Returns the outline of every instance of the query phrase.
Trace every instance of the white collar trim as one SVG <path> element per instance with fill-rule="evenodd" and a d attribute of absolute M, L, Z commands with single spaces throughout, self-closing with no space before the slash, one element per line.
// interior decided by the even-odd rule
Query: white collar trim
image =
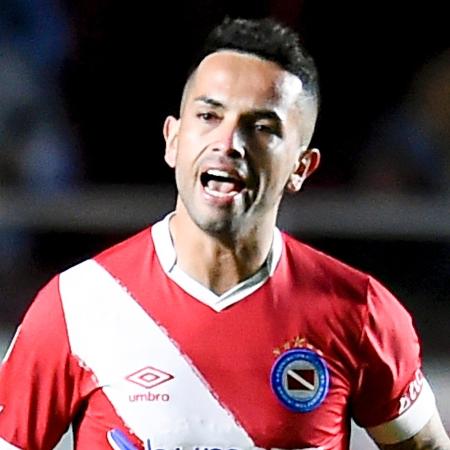
<path fill-rule="evenodd" d="M 165 273 L 169 277 L 185 291 L 189 294 L 218 312 L 239 301 L 251 294 L 264 284 L 273 274 L 281 257 L 282 249 L 282 240 L 281 233 L 278 228 L 274 228 L 274 233 L 272 246 L 265 264 L 261 268 L 257 273 L 220 295 L 216 294 L 193 278 L 176 265 L 177 257 L 170 233 L 169 224 L 170 219 L 174 213 L 173 212 L 168 214 L 165 218 L 153 225 L 151 231 L 156 253 L 160 263 Z"/>

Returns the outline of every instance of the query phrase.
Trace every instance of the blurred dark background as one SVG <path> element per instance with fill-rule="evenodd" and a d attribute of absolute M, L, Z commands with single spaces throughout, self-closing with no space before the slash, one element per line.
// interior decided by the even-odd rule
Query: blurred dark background
<path fill-rule="evenodd" d="M 316 183 L 329 186 L 353 183 L 358 179 L 359 163 L 373 137 L 375 125 L 406 102 L 409 96 L 420 94 L 412 84 L 428 64 L 436 63 L 441 55 L 448 60 L 449 33 L 447 19 L 442 3 L 434 2 L 414 6 L 406 2 L 354 2 L 340 2 L 288 0 L 270 1 L 259 0 L 239 1 L 193 0 L 176 3 L 159 1 L 152 11 L 148 6 L 126 8 L 119 2 L 92 0 L 77 1 L 69 8 L 72 45 L 60 74 L 65 103 L 72 123 L 81 139 L 85 176 L 93 182 L 113 182 L 150 183 L 167 181 L 171 175 L 161 157 L 162 142 L 161 125 L 166 115 L 176 113 L 187 70 L 193 54 L 210 28 L 226 15 L 250 17 L 274 16 L 300 31 L 305 44 L 316 60 L 321 78 L 322 108 L 314 143 L 324 149 L 325 155 L 322 167 L 316 178 Z"/>
<path fill-rule="evenodd" d="M 313 144 L 322 150 L 323 164 L 300 197 L 314 200 L 289 212 L 289 232 L 325 251 L 376 276 L 391 288 L 411 311 L 424 338 L 424 350 L 449 356 L 450 340 L 445 330 L 449 317 L 450 229 L 448 218 L 450 175 L 450 72 L 448 19 L 443 2 L 332 2 L 320 0 L 194 1 L 127 4 L 111 0 L 0 0 L 0 260 L 0 325 L 14 328 L 39 287 L 58 272 L 133 233 L 173 207 L 172 174 L 163 161 L 162 123 L 168 114 L 177 114 L 180 96 L 192 56 L 208 31 L 225 16 L 260 17 L 271 15 L 298 30 L 306 47 L 316 60 L 321 78 L 322 104 Z M 335 209 L 347 219 L 343 221 L 330 210 L 325 220 L 319 219 L 316 209 L 335 199 Z M 368 225 L 359 225 L 353 208 L 360 203 L 371 206 L 364 218 Z M 382 209 L 394 201 L 395 208 Z M 301 221 L 307 215 L 308 227 Z M 408 221 L 406 212 L 416 219 Z"/>
<path fill-rule="evenodd" d="M 437 397 L 445 425 L 450 428 L 450 335 L 447 331 L 450 317 L 450 62 L 448 15 L 444 1 L 417 2 L 338 2 L 319 0 L 187 0 L 180 2 L 120 2 L 113 0 L 0 0 L 0 357 L 37 290 L 55 274 L 140 230 L 172 209 L 175 197 L 172 174 L 163 161 L 162 123 L 168 114 L 177 114 L 180 96 L 192 56 L 208 31 L 225 16 L 274 17 L 298 30 L 304 43 L 317 62 L 321 81 L 322 105 L 313 142 L 322 152 L 322 165 L 300 194 L 286 199 L 281 210 L 279 226 L 316 247 L 379 278 L 412 313 L 423 342 L 425 368 Z M 351 449 L 375 448 L 357 429 Z M 61 450 L 71 448 L 70 436 L 57 447 Z"/>

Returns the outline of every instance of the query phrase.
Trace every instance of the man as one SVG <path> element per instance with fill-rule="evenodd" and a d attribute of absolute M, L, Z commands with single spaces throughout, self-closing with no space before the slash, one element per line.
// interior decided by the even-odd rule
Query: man
<path fill-rule="evenodd" d="M 450 444 L 436 410 L 433 394 L 420 369 L 419 344 L 409 316 L 389 292 L 375 280 L 291 238 L 274 227 L 284 190 L 297 191 L 319 164 L 319 151 L 308 147 L 313 132 L 318 106 L 317 80 L 313 63 L 301 48 L 294 33 L 271 21 L 227 20 L 213 31 L 184 90 L 179 119 L 170 116 L 165 122 L 166 162 L 174 168 L 179 195 L 174 213 L 143 232 L 56 277 L 39 294 L 26 315 L 0 371 L 0 449 L 49 449 L 72 422 L 76 449 L 200 449 L 283 448 L 337 450 L 349 449 L 350 418 L 364 426 L 382 449 L 450 449 Z"/>

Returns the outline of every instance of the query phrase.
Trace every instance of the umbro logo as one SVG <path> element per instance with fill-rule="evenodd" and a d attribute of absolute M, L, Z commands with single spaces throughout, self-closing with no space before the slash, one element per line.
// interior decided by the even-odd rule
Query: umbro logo
<path fill-rule="evenodd" d="M 126 379 L 129 381 L 147 389 L 150 389 L 169 381 L 175 377 L 168 373 L 153 367 L 147 366 L 127 376 Z"/>

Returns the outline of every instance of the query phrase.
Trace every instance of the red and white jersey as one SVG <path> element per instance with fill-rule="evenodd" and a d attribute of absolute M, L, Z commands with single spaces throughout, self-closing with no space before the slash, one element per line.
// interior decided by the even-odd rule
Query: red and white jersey
<path fill-rule="evenodd" d="M 351 417 L 381 443 L 395 443 L 416 434 L 429 420 L 435 408 L 434 397 L 420 370 L 419 343 L 408 313 L 391 294 L 374 279 L 276 230 L 269 259 L 260 272 L 219 297 L 178 268 L 167 219 L 58 276 L 42 289 L 28 311 L 0 368 L 0 449 L 52 449 L 72 423 L 75 449 L 91 450 L 139 448 L 149 450 L 220 450 L 262 448 L 348 450 Z M 122 433 L 134 447 L 115 443 L 114 433 Z"/>

